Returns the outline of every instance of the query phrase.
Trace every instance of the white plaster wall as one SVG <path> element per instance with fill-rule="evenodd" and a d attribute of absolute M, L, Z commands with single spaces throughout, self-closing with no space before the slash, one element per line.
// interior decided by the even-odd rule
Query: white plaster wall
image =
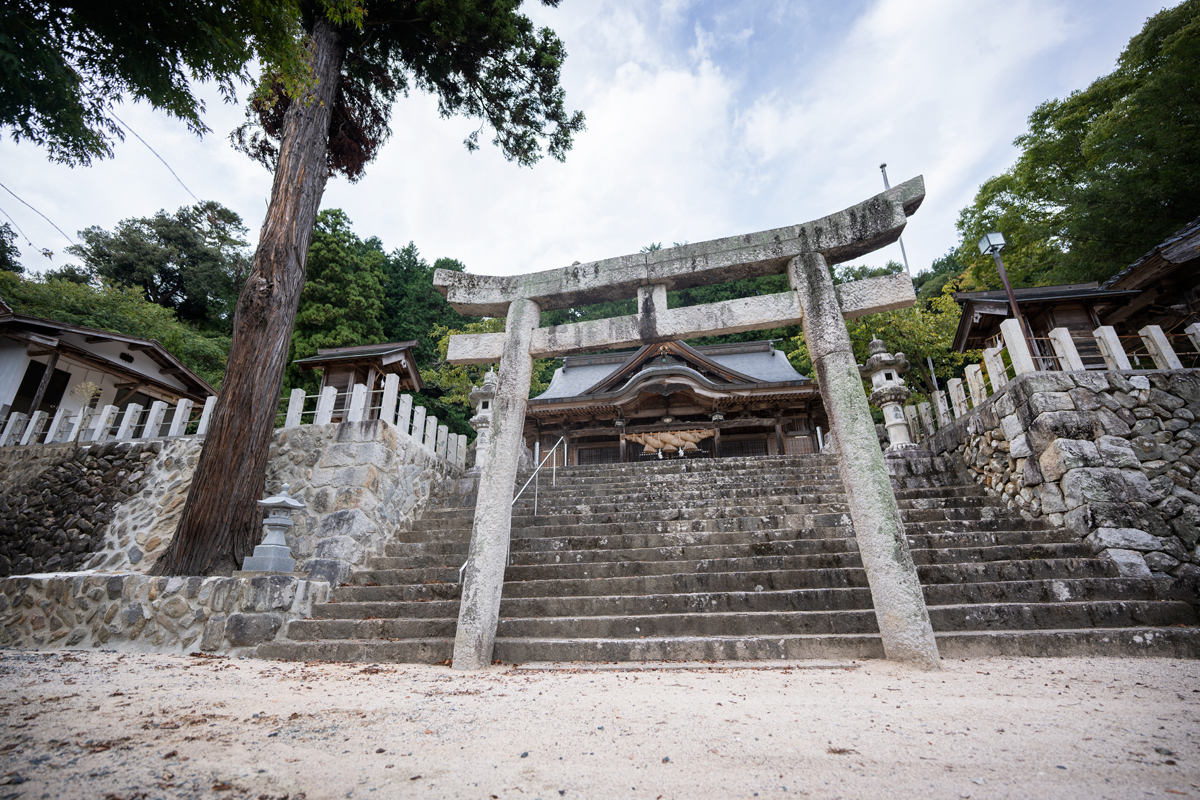
<path fill-rule="evenodd" d="M 6 338 L 0 338 L 0 407 L 11 405 L 25 372 L 29 359 L 23 344 Z"/>

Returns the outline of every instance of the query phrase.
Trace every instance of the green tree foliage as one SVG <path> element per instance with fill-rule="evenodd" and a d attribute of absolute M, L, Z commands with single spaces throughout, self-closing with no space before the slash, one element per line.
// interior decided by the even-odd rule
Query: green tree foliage
<path fill-rule="evenodd" d="M 1002 231 L 1009 243 L 1004 252 L 1005 267 L 1015 285 L 1038 285 L 1106 279 L 1200 214 L 1200 0 L 1188 0 L 1153 16 L 1122 52 L 1115 70 L 1064 100 L 1051 100 L 1037 107 L 1029 119 L 1029 131 L 1015 140 L 1022 153 L 1011 170 L 984 183 L 972 205 L 960 212 L 958 258 L 969 270 L 975 288 L 996 288 L 1000 285 L 992 259 L 979 254 L 975 242 L 990 230 Z"/>
<path fill-rule="evenodd" d="M 113 140 L 123 140 L 123 131 L 112 113 L 112 107 L 130 96 L 183 119 L 197 135 L 208 130 L 200 118 L 205 105 L 194 93 L 194 81 L 216 80 L 225 96 L 232 97 L 235 82 L 249 80 L 247 65 L 254 57 L 279 64 L 280 73 L 295 76 L 303 74 L 299 3 L 294 0 L 242 0 L 232 3 L 215 0 L 68 3 L 61 0 L 7 0 L 0 18 L 0 128 L 9 128 L 15 140 L 27 139 L 45 147 L 56 162 L 88 165 L 93 158 L 111 157 Z"/>
<path fill-rule="evenodd" d="M 926 305 L 934 299 L 942 295 L 947 285 L 952 283 L 965 269 L 959 261 L 955 250 L 950 250 L 946 254 L 932 262 L 931 269 L 913 276 L 913 281 L 919 303 Z"/>
<path fill-rule="evenodd" d="M 203 335 L 177 319 L 172 311 L 146 299 L 140 289 L 107 284 L 98 288 L 70 281 L 58 280 L 27 279 L 6 271 L 0 271 L 0 294 L 17 313 L 134 336 L 156 340 L 216 389 L 221 383 L 229 347 L 229 338 L 213 335 Z"/>
<path fill-rule="evenodd" d="M 377 242 L 365 243 L 353 233 L 349 218 L 340 208 L 319 212 L 307 260 L 307 278 L 301 297 L 291 341 L 289 363 L 317 354 L 318 349 L 379 343 L 386 341 L 383 324 L 384 286 L 387 280 L 384 270 L 385 257 Z M 319 384 L 319 373 L 289 366 L 287 386 L 304 388 L 308 392 L 315 392 Z"/>
<path fill-rule="evenodd" d="M 15 244 L 16 233 L 9 223 L 0 223 L 0 269 L 17 274 L 22 274 L 25 268 L 19 263 L 20 251 Z"/>
<path fill-rule="evenodd" d="M 558 81 L 566 50 L 551 28 L 537 28 L 519 12 L 519 0 L 320 0 L 306 5 L 305 28 L 311 33 L 316 24 L 332 23 L 337 36 L 329 43 L 342 49 L 338 92 L 329 130 L 327 161 L 330 173 L 340 173 L 355 182 L 389 136 L 390 113 L 396 98 L 415 88 L 438 96 L 439 113 L 446 118 L 457 115 L 479 118 L 493 129 L 492 141 L 508 159 L 530 167 L 546 153 L 560 161 L 571 148 L 574 134 L 584 129 L 584 114 L 565 110 L 565 94 Z M 247 123 L 233 135 L 234 144 L 268 168 L 275 169 L 286 111 L 299 94 L 283 73 L 269 65 L 247 112 Z M 463 142 L 470 151 L 478 148 L 479 128 Z M 557 6 L 560 0 L 542 0 L 543 5 Z"/>
<path fill-rule="evenodd" d="M 175 311 L 179 318 L 201 327 L 228 333 L 231 328 L 233 307 L 249 267 L 249 252 L 244 237 L 247 231 L 239 215 L 214 200 L 182 208 L 172 215 L 162 209 L 152 217 L 126 219 L 120 222 L 112 233 L 94 225 L 78 233 L 83 243 L 68 247 L 67 252 L 82 259 L 87 271 L 121 285 L 143 288 L 150 300 Z"/>
<path fill-rule="evenodd" d="M 45 270 L 42 274 L 43 280 L 49 281 L 54 280 L 66 281 L 82 285 L 93 285 L 96 281 L 96 275 L 88 269 L 72 264 L 67 264 L 59 268 Z"/>
<path fill-rule="evenodd" d="M 944 389 L 946 379 L 961 376 L 963 365 L 979 358 L 977 353 L 960 354 L 952 350 L 953 339 L 961 316 L 961 309 L 947 291 L 909 308 L 874 314 L 845 322 L 858 362 L 863 364 L 869 356 L 868 345 L 873 338 L 878 337 L 887 344 L 891 352 L 904 352 L 911 366 L 907 381 L 914 392 L 926 396 L 935 389 L 927 359 L 931 358 L 940 388 Z M 883 268 L 864 265 L 837 265 L 831 268 L 834 284 L 903 272 L 902 264 L 890 260 Z M 813 375 L 812 363 L 802 332 L 792 337 L 789 359 L 802 374 Z M 932 280 L 951 273 L 955 268 L 948 256 L 935 263 Z M 915 397 L 909 402 L 915 402 L 921 398 Z"/>
<path fill-rule="evenodd" d="M 458 334 L 496 333 L 505 331 L 505 320 L 500 318 L 486 318 L 476 322 L 468 322 L 457 329 L 437 324 L 432 333 L 436 340 L 437 358 L 433 364 L 420 370 L 425 389 L 416 402 L 424 404 L 455 432 L 474 437 L 474 432 L 466 422 L 475 413 L 468 397 L 472 387 L 483 384 L 483 377 L 493 365 L 451 365 L 445 361 L 450 336 Z M 535 359 L 529 397 L 535 397 L 546 390 L 556 368 L 563 363 L 557 359 Z"/>
<path fill-rule="evenodd" d="M 412 241 L 403 248 L 395 250 L 385 258 L 383 268 L 387 279 L 383 315 L 386 341 L 417 341 L 416 354 L 418 365 L 424 367 L 437 359 L 437 340 L 433 334 L 435 326 L 456 328 L 477 320 L 457 314 L 433 286 L 433 275 L 436 268 L 465 272 L 465 267 L 460 261 L 450 258 L 440 258 L 431 266 L 423 259 Z"/>

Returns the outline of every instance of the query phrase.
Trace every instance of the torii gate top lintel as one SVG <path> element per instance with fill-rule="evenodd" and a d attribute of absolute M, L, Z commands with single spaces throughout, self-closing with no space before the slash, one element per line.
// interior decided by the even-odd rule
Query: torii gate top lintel
<path fill-rule="evenodd" d="M 776 229 L 696 243 L 648 253 L 640 253 L 516 276 L 486 276 L 437 269 L 433 284 L 459 313 L 481 316 L 504 316 L 511 301 L 523 297 L 534 301 L 542 311 L 585 305 L 636 296 L 638 287 L 662 285 L 671 290 L 781 273 L 795 256 L 805 253 L 820 253 L 830 265 L 856 258 L 898 240 L 909 216 L 917 210 L 925 196 L 923 177 L 918 176 L 856 205 L 814 221 Z"/>

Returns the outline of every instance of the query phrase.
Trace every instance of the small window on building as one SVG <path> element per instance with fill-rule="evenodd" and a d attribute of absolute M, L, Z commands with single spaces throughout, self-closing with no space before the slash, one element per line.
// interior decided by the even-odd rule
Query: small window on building
<path fill-rule="evenodd" d="M 490 400 L 483 400 L 481 406 L 481 410 L 485 410 L 489 409 L 490 404 Z"/>
<path fill-rule="evenodd" d="M 894 374 L 891 372 L 885 372 L 885 379 L 890 381 L 895 379 L 894 378 Z"/>

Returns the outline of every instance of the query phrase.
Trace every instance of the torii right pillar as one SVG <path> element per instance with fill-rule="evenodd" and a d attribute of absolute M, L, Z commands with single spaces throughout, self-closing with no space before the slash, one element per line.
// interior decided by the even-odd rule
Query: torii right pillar
<path fill-rule="evenodd" d="M 907 542 L 902 521 L 878 439 L 839 302 L 826 261 L 819 252 L 796 256 L 788 265 L 789 280 L 803 307 L 803 331 L 830 424 L 859 551 L 867 577 L 886 656 L 922 668 L 939 669 L 937 646 L 915 566 Z"/>

